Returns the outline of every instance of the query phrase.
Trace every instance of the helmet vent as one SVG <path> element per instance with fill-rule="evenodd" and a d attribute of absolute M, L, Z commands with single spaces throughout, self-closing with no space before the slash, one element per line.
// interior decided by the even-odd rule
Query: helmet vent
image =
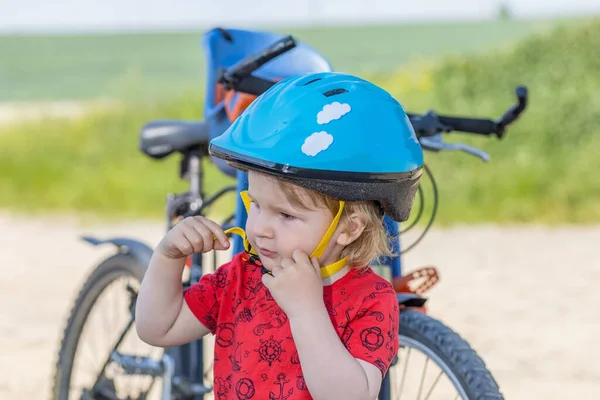
<path fill-rule="evenodd" d="M 328 92 L 323 93 L 325 97 L 331 97 L 340 94 L 348 92 L 348 90 L 341 88 L 337 88 L 339 89 L 335 89 L 327 91 Z"/>
<path fill-rule="evenodd" d="M 302 86 L 306 86 L 314 82 L 321 80 L 323 78 L 317 78 L 313 79 L 303 84 Z"/>

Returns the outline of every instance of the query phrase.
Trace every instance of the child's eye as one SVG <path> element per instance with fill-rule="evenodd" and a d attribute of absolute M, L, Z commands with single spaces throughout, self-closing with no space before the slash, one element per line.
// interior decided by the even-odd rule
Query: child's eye
<path fill-rule="evenodd" d="M 296 218 L 293 216 L 282 212 L 282 213 L 279 214 L 286 220 L 292 220 Z"/>
<path fill-rule="evenodd" d="M 253 200 L 251 200 L 251 205 L 256 206 L 254 207 L 260 208 L 260 206 Z"/>

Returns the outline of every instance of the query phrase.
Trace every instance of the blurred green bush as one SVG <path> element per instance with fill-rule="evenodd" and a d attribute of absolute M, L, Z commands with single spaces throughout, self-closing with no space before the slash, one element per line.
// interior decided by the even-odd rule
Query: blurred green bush
<path fill-rule="evenodd" d="M 560 26 L 546 34 L 537 34 L 504 51 L 490 51 L 469 57 L 447 58 L 433 65 L 414 64 L 389 77 L 380 77 L 380 83 L 389 90 L 411 111 L 422 112 L 431 108 L 441 113 L 497 118 L 514 100 L 514 87 L 524 83 L 529 89 L 529 107 L 522 117 L 510 129 L 502 141 L 456 133 L 444 136 L 447 141 L 462 141 L 482 148 L 490 153 L 491 159 L 487 165 L 465 154 L 427 154 L 427 160 L 440 184 L 441 196 L 441 219 L 447 222 L 477 222 L 481 221 L 504 222 L 583 223 L 600 221 L 600 18 L 575 26 Z"/>

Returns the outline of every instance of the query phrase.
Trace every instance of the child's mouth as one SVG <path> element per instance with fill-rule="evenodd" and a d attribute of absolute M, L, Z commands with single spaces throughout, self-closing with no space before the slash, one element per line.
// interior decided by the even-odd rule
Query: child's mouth
<path fill-rule="evenodd" d="M 277 254 L 277 253 L 266 249 L 260 248 L 258 250 L 259 254 L 268 258 L 274 258 Z"/>

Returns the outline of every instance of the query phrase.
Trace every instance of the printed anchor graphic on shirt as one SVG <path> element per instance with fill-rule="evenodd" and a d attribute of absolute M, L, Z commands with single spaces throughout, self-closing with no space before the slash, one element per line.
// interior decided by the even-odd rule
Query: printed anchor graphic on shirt
<path fill-rule="evenodd" d="M 286 400 L 292 395 L 294 391 L 293 387 L 289 389 L 288 393 L 284 397 L 284 389 L 287 383 L 291 381 L 288 379 L 286 379 L 286 373 L 281 373 L 277 375 L 277 379 L 275 382 L 276 385 L 279 386 L 279 392 L 277 395 L 273 392 L 269 392 L 269 400 Z"/>

